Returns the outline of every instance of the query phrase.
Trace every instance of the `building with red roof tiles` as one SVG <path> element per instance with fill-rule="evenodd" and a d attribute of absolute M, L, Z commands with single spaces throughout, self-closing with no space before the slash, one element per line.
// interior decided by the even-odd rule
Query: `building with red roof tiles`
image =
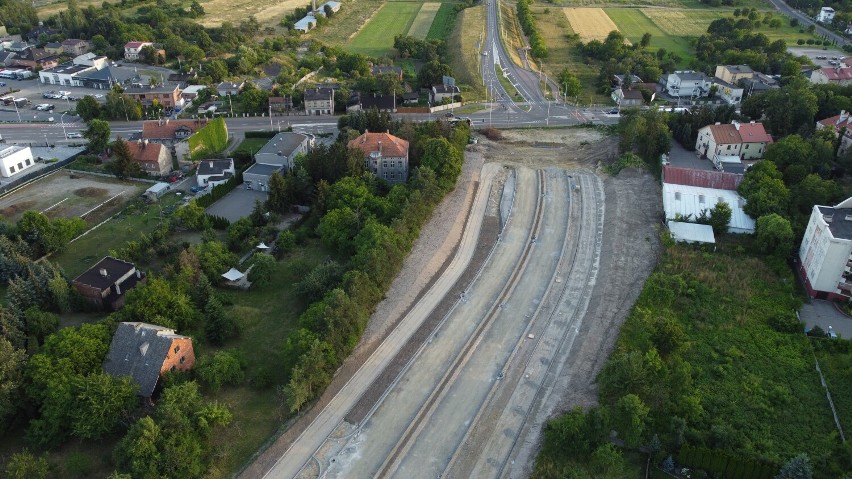
<path fill-rule="evenodd" d="M 144 41 L 132 41 L 125 44 L 124 49 L 124 56 L 126 60 L 131 61 L 135 61 L 139 59 L 141 50 L 145 47 L 149 46 L 153 47 L 153 43 Z"/>
<path fill-rule="evenodd" d="M 734 121 L 730 124 L 720 124 L 708 125 L 700 129 L 696 143 L 695 150 L 703 156 L 715 161 L 722 157 L 738 157 L 742 160 L 755 160 L 763 158 L 767 145 L 772 143 L 772 138 L 765 130 L 762 124 L 753 122 L 747 124 Z"/>
<path fill-rule="evenodd" d="M 401 183 L 407 181 L 409 157 L 409 142 L 388 133 L 376 133 L 366 132 L 348 143 L 349 148 L 356 148 L 361 150 L 365 157 L 365 167 L 376 176 L 392 183 Z"/>
<path fill-rule="evenodd" d="M 665 165 L 663 168 L 663 180 L 665 183 L 706 188 L 721 189 L 725 190 L 736 191 L 743 178 L 742 174 L 731 173 L 708 170 L 702 170 Z"/>
<path fill-rule="evenodd" d="M 841 67 L 827 67 L 821 68 L 812 72 L 809 78 L 812 84 L 828 84 L 847 85 L 852 84 L 852 67 Z"/>
<path fill-rule="evenodd" d="M 844 109 L 840 114 L 816 122 L 816 130 L 821 130 L 827 128 L 832 128 L 837 136 L 842 135 L 841 142 L 836 155 L 841 156 L 845 154 L 852 144 L 852 115 Z"/>
<path fill-rule="evenodd" d="M 142 171 L 151 176 L 165 176 L 172 168 L 172 156 L 169 148 L 161 144 L 148 142 L 147 140 L 134 141 L 127 142 L 129 149 L 135 160 L 139 165 Z"/>

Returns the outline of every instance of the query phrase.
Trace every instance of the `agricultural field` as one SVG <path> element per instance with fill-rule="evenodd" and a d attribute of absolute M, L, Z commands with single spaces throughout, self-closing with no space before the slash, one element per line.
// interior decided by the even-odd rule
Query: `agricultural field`
<path fill-rule="evenodd" d="M 423 3 L 412 24 L 408 31 L 408 35 L 421 40 L 425 40 L 428 36 L 435 18 L 442 5 L 441 3 L 431 2 Z"/>
<path fill-rule="evenodd" d="M 431 24 L 427 37 L 428 40 L 439 39 L 445 39 L 450 36 L 453 30 L 454 22 L 456 15 L 453 4 L 449 3 L 442 3 Z"/>
<path fill-rule="evenodd" d="M 603 9 L 599 8 L 564 8 L 563 12 L 570 24 L 572 31 L 579 36 L 581 41 L 586 42 L 593 40 L 604 40 L 611 31 L 619 29 L 616 25 Z"/>
<path fill-rule="evenodd" d="M 128 201 L 136 197 L 150 185 L 146 183 L 121 182 L 113 179 L 91 176 L 85 176 L 74 178 L 65 170 L 59 171 L 0 198 L 0 217 L 9 222 L 15 222 L 27 210 L 42 212 L 52 218 L 66 218 L 83 216 L 88 223 L 93 224 L 115 212 Z M 109 202 L 99 208 L 104 202 Z"/>
<path fill-rule="evenodd" d="M 265 0 L 199 0 L 206 13 L 197 20 L 205 27 L 216 27 L 225 22 L 230 22 L 235 25 L 253 15 L 262 26 L 276 26 L 284 16 L 292 12 L 295 8 L 310 5 L 310 0 L 285 0 L 281 1 Z M 346 3 L 343 8 L 349 7 L 352 3 Z M 317 5 L 324 3 L 318 1 Z"/>
<path fill-rule="evenodd" d="M 553 4 L 564 7 L 590 7 L 594 6 L 609 7 L 615 7 L 619 6 L 630 7 L 644 6 L 653 7 L 697 9 L 701 9 L 709 11 L 731 11 L 733 7 L 727 6 L 715 7 L 711 7 L 703 3 L 699 0 L 555 0 Z M 767 0 L 742 0 L 738 2 L 737 8 L 755 8 L 758 10 L 775 10 Z"/>
<path fill-rule="evenodd" d="M 646 32 L 651 34 L 651 42 L 649 46 L 653 52 L 663 47 L 667 51 L 675 53 L 687 60 L 694 56 L 689 43 L 684 37 L 689 35 L 696 36 L 706 31 L 707 27 L 712 20 L 708 20 L 700 26 L 692 27 L 688 34 L 680 35 L 668 32 L 659 24 L 644 14 L 644 10 L 621 8 L 605 9 L 605 11 L 631 43 L 638 43 Z M 657 11 L 662 14 L 672 13 L 681 15 L 683 11 L 676 11 L 660 9 Z M 702 14 L 706 13 L 713 14 L 713 12 L 698 11 Z M 717 14 L 713 19 L 720 18 Z"/>

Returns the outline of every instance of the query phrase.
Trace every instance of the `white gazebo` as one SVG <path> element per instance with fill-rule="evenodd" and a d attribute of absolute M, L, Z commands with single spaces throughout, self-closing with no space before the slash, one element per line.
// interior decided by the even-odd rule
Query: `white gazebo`
<path fill-rule="evenodd" d="M 256 250 L 257 249 L 262 252 L 270 251 L 271 247 L 262 242 L 260 244 L 256 246 Z"/>
<path fill-rule="evenodd" d="M 232 268 L 221 276 L 230 282 L 235 282 L 240 280 L 244 278 L 245 274 L 234 268 Z"/>

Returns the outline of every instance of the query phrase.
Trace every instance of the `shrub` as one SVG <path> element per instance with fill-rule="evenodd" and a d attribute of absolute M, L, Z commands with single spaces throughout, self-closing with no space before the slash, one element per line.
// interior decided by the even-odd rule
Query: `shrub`
<path fill-rule="evenodd" d="M 498 129 L 491 127 L 482 129 L 481 131 L 483 135 L 490 140 L 495 141 L 502 139 L 502 132 Z"/>
<path fill-rule="evenodd" d="M 201 359 L 197 368 L 197 374 L 200 380 L 214 391 L 218 391 L 224 385 L 237 386 L 245 379 L 243 362 L 236 353 L 228 350 L 224 350 L 215 353 L 211 356 L 206 356 Z"/>

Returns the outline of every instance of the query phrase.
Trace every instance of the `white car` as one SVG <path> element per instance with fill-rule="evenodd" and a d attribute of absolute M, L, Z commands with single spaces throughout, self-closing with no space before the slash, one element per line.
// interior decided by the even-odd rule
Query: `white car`
<path fill-rule="evenodd" d="M 83 135 L 81 133 L 77 132 L 71 132 L 67 134 L 67 139 L 78 139 L 83 138 Z"/>
<path fill-rule="evenodd" d="M 104 96 L 103 94 L 94 94 L 96 95 L 92 95 L 97 99 L 101 99 L 105 97 Z"/>

